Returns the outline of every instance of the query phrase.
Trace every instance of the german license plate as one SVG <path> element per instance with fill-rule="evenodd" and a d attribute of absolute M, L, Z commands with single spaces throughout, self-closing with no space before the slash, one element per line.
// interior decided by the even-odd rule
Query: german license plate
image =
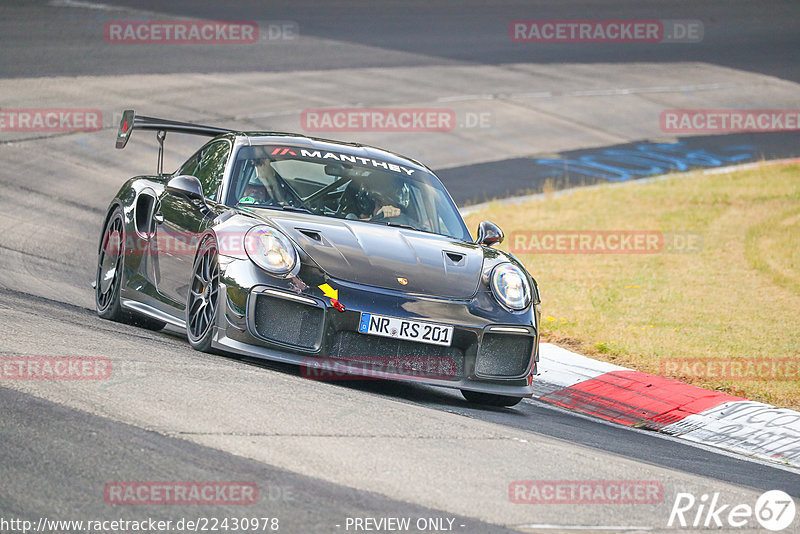
<path fill-rule="evenodd" d="M 453 334 L 453 327 L 373 314 L 367 313 L 361 313 L 360 318 L 359 333 L 387 337 L 443 346 L 451 346 Z"/>

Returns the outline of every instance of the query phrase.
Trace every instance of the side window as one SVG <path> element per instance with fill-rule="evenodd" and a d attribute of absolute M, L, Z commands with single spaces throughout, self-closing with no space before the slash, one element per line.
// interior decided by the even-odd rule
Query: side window
<path fill-rule="evenodd" d="M 201 152 L 199 151 L 195 154 L 188 160 L 174 173 L 176 176 L 181 175 L 193 175 L 196 169 L 201 156 Z"/>
<path fill-rule="evenodd" d="M 199 155 L 198 165 L 194 170 L 193 175 L 197 177 L 201 184 L 205 197 L 211 200 L 216 200 L 216 196 L 220 186 L 230 151 L 230 143 L 224 140 L 215 142 L 207 146 Z"/>

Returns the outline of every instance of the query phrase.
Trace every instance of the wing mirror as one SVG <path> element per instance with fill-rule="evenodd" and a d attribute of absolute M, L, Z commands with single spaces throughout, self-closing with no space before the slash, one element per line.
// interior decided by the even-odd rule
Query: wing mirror
<path fill-rule="evenodd" d="M 477 243 L 486 246 L 492 246 L 501 243 L 504 238 L 504 232 L 496 225 L 488 221 L 484 221 L 479 224 L 477 232 Z"/>
<path fill-rule="evenodd" d="M 180 175 L 172 178 L 167 182 L 166 189 L 169 192 L 182 195 L 192 200 L 197 200 L 204 201 L 203 192 L 201 183 L 196 177 L 189 175 Z"/>

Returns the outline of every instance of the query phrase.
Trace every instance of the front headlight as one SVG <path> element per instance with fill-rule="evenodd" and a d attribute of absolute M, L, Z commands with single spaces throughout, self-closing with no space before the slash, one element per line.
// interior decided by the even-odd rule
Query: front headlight
<path fill-rule="evenodd" d="M 491 289 L 496 299 L 502 304 L 508 308 L 514 310 L 521 310 L 526 308 L 530 304 L 531 298 L 531 292 L 527 277 L 521 269 L 513 264 L 509 263 L 503 263 L 494 267 L 492 272 L 490 281 Z"/>
<path fill-rule="evenodd" d="M 291 241 L 282 233 L 268 226 L 261 225 L 251 228 L 245 236 L 244 248 L 249 258 L 261 268 L 272 274 L 285 274 L 293 270 L 297 262 L 297 253 Z"/>

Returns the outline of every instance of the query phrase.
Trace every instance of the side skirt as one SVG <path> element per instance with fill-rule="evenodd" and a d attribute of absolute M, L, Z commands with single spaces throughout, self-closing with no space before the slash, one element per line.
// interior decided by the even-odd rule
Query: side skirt
<path fill-rule="evenodd" d="M 177 318 L 151 306 L 137 301 L 122 298 L 121 301 L 121 306 L 126 309 L 131 310 L 135 312 L 167 323 L 182 329 L 186 329 L 186 324 L 184 320 Z"/>

